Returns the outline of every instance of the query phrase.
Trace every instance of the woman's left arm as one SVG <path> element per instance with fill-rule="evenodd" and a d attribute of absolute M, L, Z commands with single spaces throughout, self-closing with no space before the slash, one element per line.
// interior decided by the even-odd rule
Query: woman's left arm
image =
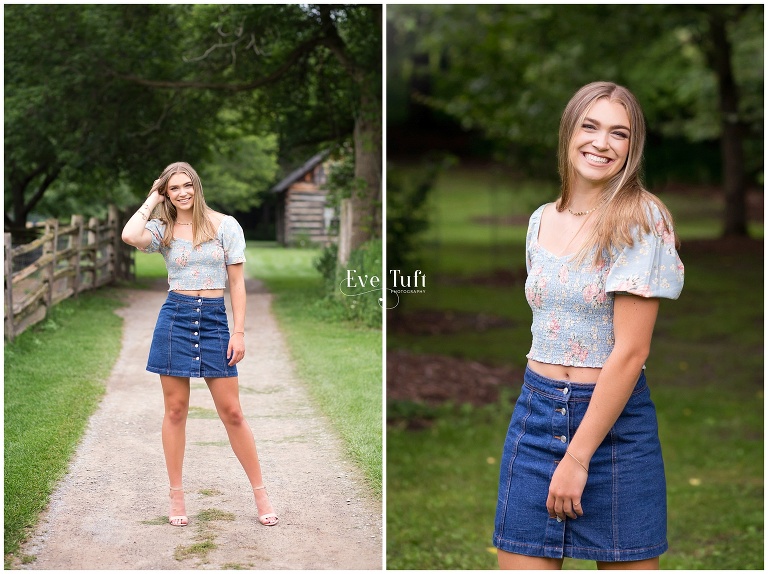
<path fill-rule="evenodd" d="M 245 354 L 244 329 L 246 306 L 246 296 L 244 274 L 244 263 L 230 264 L 226 267 L 228 276 L 231 306 L 232 308 L 234 328 L 228 345 L 227 356 L 229 360 L 229 366 L 233 366 L 242 360 Z"/>
<path fill-rule="evenodd" d="M 587 472 L 579 463 L 588 469 L 591 458 L 626 406 L 650 351 L 651 340 L 659 306 L 659 298 L 647 298 L 626 294 L 616 294 L 614 302 L 614 328 L 615 346 L 602 368 L 586 413 L 568 447 L 568 453 L 558 465 L 550 484 L 549 494 L 546 505 L 551 516 L 575 518 L 582 514 L 581 497 L 587 478 Z"/>

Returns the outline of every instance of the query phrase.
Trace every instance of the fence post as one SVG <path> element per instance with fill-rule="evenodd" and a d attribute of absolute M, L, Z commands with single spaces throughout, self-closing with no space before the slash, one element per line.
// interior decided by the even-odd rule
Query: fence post
<path fill-rule="evenodd" d="M 59 222 L 55 219 L 46 220 L 44 234 L 52 233 L 52 239 L 46 243 L 43 249 L 43 256 L 50 254 L 51 261 L 48 267 L 48 285 L 46 297 L 46 315 L 50 310 L 52 305 L 54 282 L 54 277 L 56 266 L 56 258 L 58 238 L 58 230 Z"/>
<path fill-rule="evenodd" d="M 68 241 L 68 248 L 76 247 L 73 255 L 72 255 L 70 264 L 74 270 L 73 289 L 73 293 L 76 298 L 79 294 L 81 282 L 81 265 L 80 263 L 81 257 L 83 230 L 83 216 L 79 215 L 71 215 L 71 226 L 78 228 L 78 232 L 70 235 Z"/>
<path fill-rule="evenodd" d="M 121 248 L 125 263 L 125 279 L 134 282 L 136 278 L 135 257 L 136 249 L 121 240 Z M 121 212 L 121 228 L 125 226 L 132 216 L 135 211 L 131 209 L 127 208 Z"/>
<path fill-rule="evenodd" d="M 120 236 L 118 232 L 119 220 L 117 206 L 110 204 L 108 207 L 108 215 L 107 219 L 108 227 L 108 236 L 111 240 L 107 247 L 106 252 L 108 258 L 110 262 L 108 265 L 108 273 L 111 278 L 111 282 L 116 282 L 120 277 L 119 244 Z"/>
<path fill-rule="evenodd" d="M 14 338 L 14 315 L 12 291 L 13 268 L 12 253 L 12 238 L 11 233 L 4 233 L 4 248 L 5 294 L 6 315 L 5 318 L 5 336 L 12 342 Z"/>
<path fill-rule="evenodd" d="M 97 284 L 97 274 L 98 272 L 97 265 L 99 257 L 98 249 L 99 231 L 99 220 L 93 216 L 88 222 L 88 227 L 87 252 L 91 262 L 91 269 L 92 271 L 90 288 L 95 288 Z"/>

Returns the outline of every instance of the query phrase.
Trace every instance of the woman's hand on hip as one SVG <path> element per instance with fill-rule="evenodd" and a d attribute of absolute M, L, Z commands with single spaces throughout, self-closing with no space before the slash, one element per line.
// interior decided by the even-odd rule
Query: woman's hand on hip
<path fill-rule="evenodd" d="M 575 461 L 565 454 L 557 467 L 551 480 L 546 505 L 550 517 L 564 520 L 568 517 L 574 519 L 584 514 L 581 503 L 581 499 L 589 474 Z"/>
<path fill-rule="evenodd" d="M 234 366 L 244 358 L 245 353 L 244 334 L 239 332 L 237 332 L 230 337 L 227 353 L 227 359 L 229 359 L 228 366 Z"/>

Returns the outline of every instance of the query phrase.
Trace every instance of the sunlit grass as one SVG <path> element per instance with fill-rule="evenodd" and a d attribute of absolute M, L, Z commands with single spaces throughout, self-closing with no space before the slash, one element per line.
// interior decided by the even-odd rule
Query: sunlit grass
<path fill-rule="evenodd" d="M 57 482 L 63 475 L 90 416 L 95 410 L 105 390 L 105 382 L 120 351 L 122 319 L 113 312 L 121 304 L 113 289 L 99 289 L 64 301 L 53 308 L 45 321 L 29 329 L 4 346 L 4 446 L 4 511 L 6 567 L 31 527 L 37 523 L 38 514 L 44 509 Z"/>

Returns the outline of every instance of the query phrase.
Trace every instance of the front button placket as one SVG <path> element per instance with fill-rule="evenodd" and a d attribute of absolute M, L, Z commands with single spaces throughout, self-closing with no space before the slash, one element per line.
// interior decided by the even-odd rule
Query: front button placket
<path fill-rule="evenodd" d="M 570 395 L 570 386 L 566 384 L 564 388 L 558 388 L 556 393 L 552 397 L 552 405 L 553 413 L 551 419 L 551 438 L 550 447 L 555 467 L 565 456 L 565 452 L 568 446 L 569 438 L 569 418 L 568 399 Z M 548 521 L 545 537 L 545 546 L 555 548 L 564 547 L 566 521 L 556 517 Z"/>
<path fill-rule="evenodd" d="M 200 377 L 201 357 L 199 353 L 199 333 L 200 307 L 194 308 L 195 315 L 195 319 L 192 323 L 192 340 L 193 344 L 192 359 L 192 371 L 196 377 Z M 198 303 L 200 303 L 200 299 L 197 299 Z"/>

